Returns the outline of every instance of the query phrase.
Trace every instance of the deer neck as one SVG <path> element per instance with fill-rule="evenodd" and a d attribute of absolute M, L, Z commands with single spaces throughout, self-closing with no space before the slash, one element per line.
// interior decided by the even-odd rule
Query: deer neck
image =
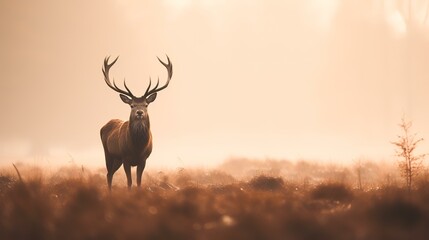
<path fill-rule="evenodd" d="M 129 133 L 132 141 L 134 145 L 139 145 L 146 144 L 148 140 L 150 133 L 150 122 L 148 117 L 141 120 L 135 119 L 130 119 L 129 122 Z"/>

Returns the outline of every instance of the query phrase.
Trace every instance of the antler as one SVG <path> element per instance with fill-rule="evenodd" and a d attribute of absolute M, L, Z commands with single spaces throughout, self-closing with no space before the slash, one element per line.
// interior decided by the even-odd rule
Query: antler
<path fill-rule="evenodd" d="M 128 96 L 132 98 L 136 98 L 129 89 L 126 84 L 125 79 L 124 82 L 124 86 L 127 91 L 125 91 L 121 89 L 118 87 L 113 78 L 113 86 L 112 84 L 109 77 L 109 71 L 111 67 L 115 64 L 119 57 L 119 56 L 111 63 L 110 64 L 108 63 L 110 56 L 104 59 L 104 65 L 102 69 L 102 71 L 104 75 L 104 79 L 107 85 L 112 89 L 117 92 Z"/>
<path fill-rule="evenodd" d="M 168 72 L 168 78 L 166 82 L 162 87 L 158 88 L 159 84 L 159 76 L 155 87 L 152 89 L 150 89 L 151 85 L 151 78 L 149 84 L 149 85 L 146 90 L 144 96 L 143 94 L 142 98 L 145 98 L 152 94 L 162 90 L 166 88 L 169 84 L 170 81 L 172 77 L 173 71 L 172 67 L 173 67 L 168 56 L 166 54 L 168 62 L 166 63 L 161 60 L 158 57 L 158 59 L 163 66 L 166 67 L 166 68 Z"/>

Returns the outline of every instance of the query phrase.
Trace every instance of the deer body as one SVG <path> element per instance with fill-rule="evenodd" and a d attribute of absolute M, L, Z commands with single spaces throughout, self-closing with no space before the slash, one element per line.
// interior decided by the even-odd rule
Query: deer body
<path fill-rule="evenodd" d="M 129 189 L 132 185 L 131 170 L 131 166 L 137 166 L 137 186 L 141 187 L 141 179 L 146 163 L 147 158 L 149 157 L 152 151 L 152 137 L 150 129 L 150 123 L 147 109 L 148 105 L 156 99 L 157 92 L 167 87 L 172 75 L 172 65 L 169 59 L 167 64 L 159 60 L 168 70 L 168 79 L 166 84 L 162 87 L 158 89 L 159 80 L 154 88 L 150 90 L 151 81 L 145 93 L 142 97 L 135 97 L 128 88 L 124 81 L 124 85 L 127 91 L 118 88 L 113 79 L 113 86 L 109 78 L 109 68 L 118 60 L 116 59 L 109 65 L 107 57 L 104 62 L 103 72 L 105 77 L 106 84 L 115 91 L 120 93 L 121 100 L 132 108 L 128 122 L 116 119 L 111 120 L 100 129 L 100 134 L 104 150 L 107 170 L 107 179 L 109 190 L 111 189 L 113 174 L 123 165 L 127 178 L 127 184 Z"/>
<path fill-rule="evenodd" d="M 141 132 L 133 131 L 128 121 L 124 122 L 120 120 L 115 119 L 110 121 L 101 129 L 100 134 L 102 139 L 103 145 L 107 153 L 113 158 L 123 158 L 123 163 L 127 163 L 131 166 L 137 166 L 149 156 L 152 150 L 152 139 L 150 129 L 147 128 L 146 130 Z M 135 138 L 130 136 L 135 135 Z M 138 137 L 142 140 L 137 140 Z"/>

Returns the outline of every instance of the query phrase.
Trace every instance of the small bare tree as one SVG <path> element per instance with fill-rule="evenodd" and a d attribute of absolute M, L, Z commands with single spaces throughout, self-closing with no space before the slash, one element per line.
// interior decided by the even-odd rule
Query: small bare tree
<path fill-rule="evenodd" d="M 401 174 L 401 176 L 405 178 L 406 182 L 406 186 L 409 192 L 411 192 L 413 180 L 419 173 L 423 167 L 422 163 L 424 158 L 426 154 L 415 155 L 415 151 L 417 144 L 424 140 L 421 138 L 416 138 L 416 133 L 412 134 L 410 133 L 410 129 L 412 125 L 412 121 L 407 121 L 403 117 L 399 126 L 403 132 L 402 134 L 397 136 L 397 141 L 391 142 L 397 147 L 396 152 L 396 156 L 400 158 L 399 163 L 399 167 Z"/>

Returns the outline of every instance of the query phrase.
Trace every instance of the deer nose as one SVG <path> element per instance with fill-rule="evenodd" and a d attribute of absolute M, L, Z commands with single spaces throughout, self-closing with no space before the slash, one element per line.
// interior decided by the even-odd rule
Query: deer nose
<path fill-rule="evenodd" d="M 139 116 L 143 115 L 143 111 L 141 110 L 137 110 L 136 114 L 137 112 L 137 116 L 138 114 Z"/>

